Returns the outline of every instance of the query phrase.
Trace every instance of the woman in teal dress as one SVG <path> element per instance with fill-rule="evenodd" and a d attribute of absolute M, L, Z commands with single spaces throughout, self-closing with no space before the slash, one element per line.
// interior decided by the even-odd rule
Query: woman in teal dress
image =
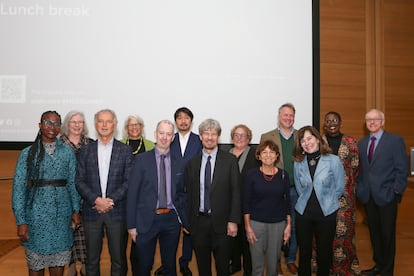
<path fill-rule="evenodd" d="M 80 222 L 79 211 L 80 199 L 74 184 L 76 169 L 76 158 L 71 148 L 56 138 L 60 131 L 61 121 L 60 115 L 55 111 L 48 111 L 42 114 L 37 137 L 32 145 L 22 150 L 18 159 L 15 171 L 12 194 L 12 206 L 17 226 L 17 233 L 25 249 L 25 254 L 30 276 L 43 275 L 45 268 L 49 268 L 49 275 L 54 276 L 59 276 L 63 275 L 65 265 L 70 263 L 71 249 L 73 242 L 73 229 L 79 226 Z"/>

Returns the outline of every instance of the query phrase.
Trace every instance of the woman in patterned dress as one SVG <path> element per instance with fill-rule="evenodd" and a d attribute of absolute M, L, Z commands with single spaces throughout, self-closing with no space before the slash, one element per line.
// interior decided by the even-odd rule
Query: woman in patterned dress
<path fill-rule="evenodd" d="M 26 259 L 30 276 L 43 276 L 45 268 L 49 268 L 49 275 L 54 276 L 63 276 L 64 266 L 70 262 L 73 239 L 73 227 L 78 227 L 80 223 L 79 211 L 80 203 L 80 198 L 76 190 L 74 182 L 76 169 L 76 157 L 71 149 L 56 138 L 60 131 L 61 121 L 60 115 L 55 111 L 48 111 L 42 114 L 39 126 L 40 130 L 33 144 L 21 151 L 17 163 L 14 176 L 12 195 L 12 206 L 17 226 L 17 233 L 25 249 Z"/>
<path fill-rule="evenodd" d="M 60 138 L 63 143 L 68 145 L 72 148 L 77 158 L 82 146 L 89 143 L 93 140 L 88 137 L 88 129 L 85 120 L 84 114 L 79 111 L 71 111 L 66 114 L 61 129 L 61 134 Z M 78 228 L 74 232 L 74 243 L 72 249 L 72 255 L 67 276 L 76 276 L 77 274 L 76 262 L 80 262 L 82 265 L 80 271 L 81 276 L 86 275 L 85 263 L 86 259 L 86 243 L 85 238 L 84 229 L 81 223 Z"/>
<path fill-rule="evenodd" d="M 355 139 L 340 132 L 341 124 L 341 117 L 339 113 L 331 111 L 326 114 L 324 120 L 324 127 L 325 133 L 324 138 L 328 143 L 334 154 L 338 155 L 344 168 L 345 174 L 345 188 L 343 196 L 340 199 L 340 208 L 337 214 L 337 219 L 336 232 L 333 243 L 333 263 L 332 272 L 334 276 L 356 275 L 360 275 L 359 262 L 356 254 L 355 239 L 356 200 L 355 195 L 355 184 L 359 169 L 358 147 Z"/>

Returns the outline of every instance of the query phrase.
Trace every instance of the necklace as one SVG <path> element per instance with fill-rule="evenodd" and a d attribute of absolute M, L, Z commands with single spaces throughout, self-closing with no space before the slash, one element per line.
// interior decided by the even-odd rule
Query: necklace
<path fill-rule="evenodd" d="M 140 140 L 140 142 L 136 150 L 134 152 L 133 150 L 133 155 L 136 155 L 139 151 L 141 148 L 143 142 L 143 138 L 142 137 L 138 140 Z M 127 143 L 125 144 L 130 145 L 129 139 L 127 139 Z"/>
<path fill-rule="evenodd" d="M 320 157 L 322 155 L 319 155 L 309 161 L 309 165 L 311 166 L 315 166 L 317 162 L 317 161 Z"/>
<path fill-rule="evenodd" d="M 260 169 L 265 180 L 270 182 L 271 181 L 272 181 L 276 174 L 274 171 L 274 168 L 272 168 L 272 171 L 270 175 L 264 173 L 264 170 L 263 165 Z"/>
<path fill-rule="evenodd" d="M 46 152 L 47 153 L 52 156 L 53 156 L 54 152 L 56 148 L 56 142 L 46 143 L 48 142 L 43 142 L 43 145 Z"/>

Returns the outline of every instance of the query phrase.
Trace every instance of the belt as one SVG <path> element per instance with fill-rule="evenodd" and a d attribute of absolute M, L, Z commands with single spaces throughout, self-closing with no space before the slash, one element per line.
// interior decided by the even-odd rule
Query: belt
<path fill-rule="evenodd" d="M 211 213 L 205 212 L 198 212 L 198 216 L 210 217 L 211 215 Z"/>
<path fill-rule="evenodd" d="M 33 187 L 34 186 L 38 187 L 51 186 L 59 187 L 66 186 L 67 182 L 65 179 L 40 179 L 36 180 L 31 180 L 29 183 L 29 187 Z"/>
<path fill-rule="evenodd" d="M 156 209 L 155 212 L 157 215 L 164 214 L 166 214 L 170 212 L 172 210 L 168 208 L 158 208 L 160 209 Z"/>

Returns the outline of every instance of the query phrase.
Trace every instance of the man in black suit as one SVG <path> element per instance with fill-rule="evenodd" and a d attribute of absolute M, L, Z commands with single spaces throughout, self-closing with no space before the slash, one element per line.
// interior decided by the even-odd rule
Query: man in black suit
<path fill-rule="evenodd" d="M 129 175 L 132 158 L 132 148 L 113 138 L 117 123 L 116 114 L 108 108 L 95 113 L 95 127 L 98 134 L 98 140 L 84 146 L 81 150 L 77 168 L 76 181 L 76 187 L 83 200 L 82 207 L 82 216 L 85 233 L 86 247 L 87 251 L 86 272 L 87 276 L 99 276 L 101 271 L 99 267 L 103 236 L 106 232 L 111 260 L 111 275 L 126 275 L 127 271 L 126 253 L 127 239 L 126 216 L 126 204 L 128 185 L 127 179 Z"/>
<path fill-rule="evenodd" d="M 360 165 L 361 170 L 358 177 L 357 186 L 357 196 L 365 207 L 372 248 L 373 248 L 373 258 L 375 265 L 373 268 L 362 271 L 362 275 L 375 275 L 388 276 L 393 275 L 396 243 L 396 224 L 398 205 L 400 202 L 404 191 L 407 185 L 408 167 L 408 161 L 405 144 L 402 137 L 383 130 L 385 119 L 383 111 L 373 109 L 366 113 L 365 120 L 366 126 L 370 134 L 359 141 L 358 146 L 360 154 Z"/>
<path fill-rule="evenodd" d="M 237 233 L 237 224 L 240 223 L 241 216 L 240 195 L 240 177 L 237 160 L 232 154 L 222 151 L 218 149 L 218 143 L 221 132 L 221 128 L 219 122 L 213 119 L 207 119 L 200 124 L 199 129 L 200 136 L 203 146 L 202 154 L 196 156 L 187 163 L 184 180 L 188 195 L 189 227 L 191 238 L 197 261 L 198 271 L 200 276 L 208 276 L 212 275 L 211 266 L 211 252 L 215 259 L 217 275 L 229 275 L 228 267 L 230 251 L 230 237 L 235 237 Z"/>

